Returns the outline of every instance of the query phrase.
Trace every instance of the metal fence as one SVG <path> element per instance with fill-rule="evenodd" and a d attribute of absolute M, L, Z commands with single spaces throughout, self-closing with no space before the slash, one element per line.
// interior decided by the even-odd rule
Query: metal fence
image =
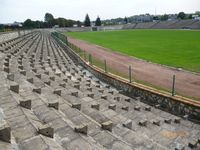
<path fill-rule="evenodd" d="M 171 89 L 166 89 L 152 85 L 143 81 L 137 79 L 134 75 L 134 68 L 133 70 L 132 66 L 128 66 L 126 70 L 123 72 L 116 70 L 118 69 L 113 69 L 112 65 L 110 64 L 114 62 L 110 62 L 107 60 L 102 60 L 101 58 L 97 58 L 95 57 L 91 54 L 81 49 L 75 45 L 69 42 L 68 41 L 68 46 L 73 50 L 83 59 L 87 62 L 89 63 L 87 64 L 93 65 L 99 68 L 106 73 L 110 73 L 118 76 L 123 78 L 127 80 L 127 82 L 134 84 L 135 82 L 140 83 L 145 85 L 150 86 L 165 92 L 170 92 L 172 96 L 175 96 L 176 94 L 175 86 L 176 80 L 176 76 L 174 75 L 172 76 L 171 81 Z"/>

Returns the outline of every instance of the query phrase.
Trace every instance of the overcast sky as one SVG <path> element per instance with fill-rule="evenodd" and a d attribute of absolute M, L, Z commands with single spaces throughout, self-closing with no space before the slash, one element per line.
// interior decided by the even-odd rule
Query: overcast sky
<path fill-rule="evenodd" d="M 153 14 L 158 13 L 156 14 L 173 13 L 177 13 L 183 11 L 187 13 L 191 13 L 200 10 L 200 0 L 0 0 L 0 23 L 11 23 L 15 21 L 19 21 L 22 22 L 28 18 L 35 20 L 44 20 L 44 16 L 46 12 L 52 13 L 54 17 L 63 17 L 69 19 L 79 20 L 83 21 L 85 17 L 86 13 L 88 13 L 91 19 L 91 20 L 95 20 L 98 15 L 99 15 L 101 19 L 108 19 L 112 18 L 129 16 L 148 13 Z"/>

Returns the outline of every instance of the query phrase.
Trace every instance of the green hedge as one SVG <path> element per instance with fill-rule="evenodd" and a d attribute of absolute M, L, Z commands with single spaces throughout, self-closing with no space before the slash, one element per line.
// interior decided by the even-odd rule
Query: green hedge
<path fill-rule="evenodd" d="M 68 41 L 66 36 L 61 33 L 57 32 L 52 32 L 52 36 L 54 36 L 61 40 L 63 42 L 68 45 Z"/>

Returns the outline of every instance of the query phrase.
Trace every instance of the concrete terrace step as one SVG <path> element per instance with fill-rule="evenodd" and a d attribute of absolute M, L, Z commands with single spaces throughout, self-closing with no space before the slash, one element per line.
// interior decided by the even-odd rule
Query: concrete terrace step
<path fill-rule="evenodd" d="M 149 106 L 141 102 L 139 97 L 134 98 L 130 98 L 122 94 L 114 88 L 96 78 L 89 72 L 82 67 L 75 64 L 71 59 L 63 48 L 51 36 L 48 31 L 37 31 L 15 39 L 0 44 L 1 55 L 0 60 L 0 108 L 5 116 L 3 119 L 7 124 L 8 130 L 10 127 L 10 143 L 6 142 L 0 138 L 0 147 L 6 148 L 15 147 L 19 149 L 76 149 L 158 149 L 166 150 L 169 149 L 180 149 L 184 147 L 187 149 L 199 147 L 198 141 L 200 137 L 200 126 L 189 121 L 160 110 L 158 106 Z"/>

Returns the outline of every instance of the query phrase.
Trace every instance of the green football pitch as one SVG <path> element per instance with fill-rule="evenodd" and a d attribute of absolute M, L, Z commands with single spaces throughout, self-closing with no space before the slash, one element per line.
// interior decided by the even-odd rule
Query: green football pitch
<path fill-rule="evenodd" d="M 90 42 L 115 51 L 142 59 L 156 63 L 176 67 L 180 67 L 191 71 L 200 72 L 200 31 L 196 30 L 137 30 L 120 30 L 118 31 L 112 31 L 90 32 L 67 32 L 66 34 L 76 38 Z"/>

